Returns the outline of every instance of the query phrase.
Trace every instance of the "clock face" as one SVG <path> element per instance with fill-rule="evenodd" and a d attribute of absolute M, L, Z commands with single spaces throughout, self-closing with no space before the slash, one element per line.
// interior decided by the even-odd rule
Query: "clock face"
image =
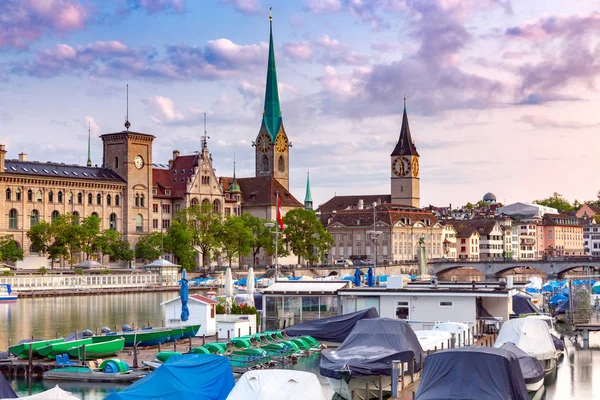
<path fill-rule="evenodd" d="M 141 169 L 144 165 L 144 161 L 142 157 L 139 155 L 137 155 L 134 159 L 134 164 L 137 169 Z"/>
<path fill-rule="evenodd" d="M 404 175 L 404 166 L 401 158 L 400 157 L 396 157 L 393 161 L 392 167 L 392 171 L 396 176 L 400 176 Z"/>
<path fill-rule="evenodd" d="M 277 151 L 281 152 L 285 152 L 288 146 L 288 141 L 285 135 L 281 134 L 277 136 L 277 138 L 275 144 Z"/>
<path fill-rule="evenodd" d="M 417 158 L 415 156 L 412 161 L 412 172 L 414 177 L 417 177 L 419 173 L 419 163 Z"/>
<path fill-rule="evenodd" d="M 409 176 L 411 171 L 411 158 L 409 157 L 404 157 L 402 158 L 403 170 L 403 176 Z"/>
<path fill-rule="evenodd" d="M 266 152 L 270 149 L 271 145 L 271 141 L 270 136 L 266 133 L 264 132 L 260 134 L 260 135 L 257 142 L 257 148 L 262 152 Z"/>

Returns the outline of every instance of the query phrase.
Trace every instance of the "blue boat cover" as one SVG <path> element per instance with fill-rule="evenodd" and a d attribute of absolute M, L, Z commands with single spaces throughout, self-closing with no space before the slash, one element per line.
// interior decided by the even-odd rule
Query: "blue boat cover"
<path fill-rule="evenodd" d="M 14 391 L 10 385 L 6 380 L 2 374 L 0 374 L 0 397 L 1 399 L 10 398 L 18 398 L 17 394 Z"/>
<path fill-rule="evenodd" d="M 539 360 L 522 350 L 513 343 L 508 342 L 499 347 L 502 349 L 507 350 L 516 355 L 526 384 L 538 382 L 545 378 L 545 369 Z"/>
<path fill-rule="evenodd" d="M 361 281 L 361 272 L 359 267 L 356 267 L 354 275 L 353 283 L 356 287 L 360 287 Z"/>
<path fill-rule="evenodd" d="M 450 399 L 473 400 L 530 400 L 517 356 L 511 352 L 500 348 L 480 347 L 465 347 L 458 349 L 454 349 L 438 352 L 426 358 L 422 377 L 415 400 L 433 400 Z"/>
<path fill-rule="evenodd" d="M 308 335 L 320 341 L 337 342 L 341 343 L 346 339 L 358 321 L 365 319 L 379 317 L 377 310 L 373 307 L 353 313 L 351 313 L 338 316 L 303 322 L 295 325 L 287 329 L 286 332 L 289 336 L 299 336 Z"/>
<path fill-rule="evenodd" d="M 568 301 L 568 296 L 565 296 L 561 294 L 556 294 L 550 299 L 549 304 L 551 306 L 556 306 L 567 301 Z"/>
<path fill-rule="evenodd" d="M 518 294 L 512 296 L 512 306 L 514 314 L 537 314 L 541 311 L 533 304 L 528 296 L 525 296 Z"/>
<path fill-rule="evenodd" d="M 178 282 L 180 286 L 180 298 L 182 307 L 181 310 L 181 321 L 186 321 L 189 319 L 190 311 L 188 306 L 189 296 L 189 292 L 187 274 L 185 268 L 182 271 L 182 279 Z"/>
<path fill-rule="evenodd" d="M 321 354 L 320 367 L 320 372 L 323 376 L 336 379 L 341 379 L 348 376 L 353 377 L 368 376 L 391 375 L 392 361 L 397 360 L 405 362 L 415 361 L 415 370 L 419 370 L 425 356 L 417 337 L 413 330 L 405 321 L 388 318 L 373 318 L 358 321 L 352 331 L 337 350 L 323 350 Z"/>
<path fill-rule="evenodd" d="M 140 380 L 121 391 L 108 396 L 105 400 L 135 400 L 150 399 L 173 400 L 225 400 L 235 384 L 229 360 L 225 357 L 214 355 L 195 354 L 191 355 L 184 355 L 172 356 L 162 366 Z"/>

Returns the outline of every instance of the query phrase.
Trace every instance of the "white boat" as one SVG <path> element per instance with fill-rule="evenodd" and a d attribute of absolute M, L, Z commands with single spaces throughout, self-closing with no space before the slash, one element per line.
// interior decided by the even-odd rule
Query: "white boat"
<path fill-rule="evenodd" d="M 434 351 L 448 348 L 452 346 L 450 346 L 452 335 L 451 333 L 443 330 L 420 330 L 414 331 L 418 339 L 423 351 Z"/>
<path fill-rule="evenodd" d="M 257 370 L 249 371 L 243 374 L 227 397 L 227 400 L 253 400 L 270 399 L 293 400 L 302 400 L 306 399 L 317 400 L 328 400 L 317 377 L 314 373 L 292 370 L 276 370 Z"/>
<path fill-rule="evenodd" d="M 442 322 L 436 323 L 432 329 L 437 330 L 445 331 L 455 335 L 456 341 L 456 346 L 465 346 L 473 344 L 473 338 L 470 332 L 468 324 L 459 322 L 449 322 Z"/>
<path fill-rule="evenodd" d="M 16 293 L 12 291 L 11 285 L 7 284 L 0 284 L 0 302 L 10 302 L 15 301 L 18 299 L 18 295 Z"/>
<path fill-rule="evenodd" d="M 554 341 L 557 352 L 557 356 L 561 356 L 564 352 L 564 343 L 560 339 L 560 334 L 556 331 L 555 326 L 556 319 L 549 315 L 541 314 L 543 315 L 537 315 L 527 316 L 526 318 L 538 319 L 544 321 L 548 325 L 549 329 Z"/>
<path fill-rule="evenodd" d="M 542 364 L 547 374 L 556 368 L 558 355 L 548 325 L 543 320 L 534 318 L 518 318 L 507 321 L 503 324 L 495 343 L 493 347 L 500 347 L 506 343 L 513 343 L 519 348 L 539 360 Z"/>

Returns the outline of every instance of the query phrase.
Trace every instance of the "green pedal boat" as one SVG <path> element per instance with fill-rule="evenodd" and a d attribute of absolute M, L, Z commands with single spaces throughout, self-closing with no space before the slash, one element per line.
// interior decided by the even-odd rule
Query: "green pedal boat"
<path fill-rule="evenodd" d="M 125 338 L 119 338 L 114 340 L 95 343 L 85 345 L 85 356 L 86 360 L 90 360 L 117 355 L 121 351 L 122 351 L 125 345 Z M 80 345 L 69 348 L 66 352 L 71 357 L 82 359 L 83 357 L 83 345 Z"/>
<path fill-rule="evenodd" d="M 44 340 L 24 343 L 20 343 L 9 347 L 9 352 L 14 355 L 20 358 L 29 358 L 29 350 L 31 346 L 34 355 L 36 355 L 37 350 L 50 344 L 64 342 L 64 338 L 57 338 L 59 339 Z"/>

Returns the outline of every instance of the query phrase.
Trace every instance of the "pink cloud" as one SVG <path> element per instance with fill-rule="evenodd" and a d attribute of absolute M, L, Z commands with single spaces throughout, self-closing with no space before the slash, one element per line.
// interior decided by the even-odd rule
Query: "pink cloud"
<path fill-rule="evenodd" d="M 53 34 L 58 34 L 84 29 L 89 12 L 85 7 L 76 0 L 5 0 L 0 3 L 0 48 L 5 47 L 24 49 L 32 42 L 46 33 Z"/>
<path fill-rule="evenodd" d="M 184 5 L 183 0 L 129 0 L 130 8 L 135 9 L 141 9 L 145 10 L 148 14 L 152 14 L 164 11 L 170 10 L 176 12 L 183 12 L 185 9 Z"/>
<path fill-rule="evenodd" d="M 221 0 L 221 3 L 229 4 L 237 11 L 243 14 L 260 14 L 265 10 L 261 4 L 260 0 Z"/>
<path fill-rule="evenodd" d="M 174 102 L 169 98 L 161 96 L 154 96 L 147 99 L 144 103 L 154 112 L 158 113 L 160 117 L 169 121 L 175 121 L 183 119 L 183 114 L 175 108 Z M 161 119 L 156 119 L 159 121 Z"/>
<path fill-rule="evenodd" d="M 320 14 L 336 12 L 342 9 L 342 5 L 340 0 L 304 0 L 304 6 L 306 10 L 312 12 L 316 14 Z"/>
<path fill-rule="evenodd" d="M 296 61 L 307 61 L 311 59 L 313 52 L 311 43 L 305 41 L 300 42 L 288 42 L 283 45 L 283 51 L 285 55 L 292 59 Z"/>

